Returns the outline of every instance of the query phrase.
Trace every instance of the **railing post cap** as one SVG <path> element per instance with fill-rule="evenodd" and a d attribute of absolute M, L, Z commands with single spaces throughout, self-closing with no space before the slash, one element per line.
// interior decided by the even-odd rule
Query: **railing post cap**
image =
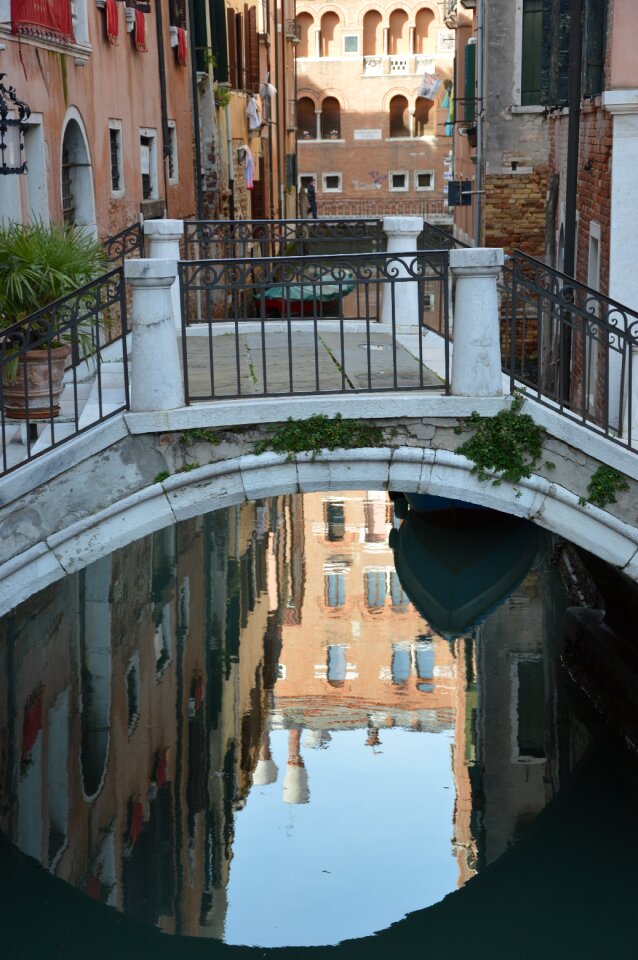
<path fill-rule="evenodd" d="M 449 253 L 449 263 L 452 270 L 479 270 L 489 269 L 500 270 L 504 264 L 504 252 L 502 248 L 464 248 L 462 249 L 452 249 Z"/>
<path fill-rule="evenodd" d="M 388 216 L 383 218 L 383 228 L 386 233 L 390 233 L 402 235 L 418 234 L 424 229 L 424 221 L 423 217 L 413 216 Z"/>
<path fill-rule="evenodd" d="M 177 275 L 177 261 L 173 260 L 153 259 L 126 259 L 124 263 L 124 274 L 127 281 L 140 285 L 159 286 L 163 284 L 171 286 Z"/>
<path fill-rule="evenodd" d="M 183 220 L 171 219 L 159 219 L 155 220 L 145 220 L 143 226 L 144 235 L 147 237 L 163 239 L 180 239 L 183 234 L 184 228 L 184 224 Z"/>

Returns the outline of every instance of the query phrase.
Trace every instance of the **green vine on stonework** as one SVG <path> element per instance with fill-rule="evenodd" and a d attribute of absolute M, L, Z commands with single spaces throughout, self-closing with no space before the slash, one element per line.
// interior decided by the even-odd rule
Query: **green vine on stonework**
<path fill-rule="evenodd" d="M 541 459 L 543 435 L 542 430 L 529 415 L 520 413 L 525 398 L 517 393 L 509 408 L 500 411 L 495 417 L 482 417 L 474 410 L 465 425 L 455 428 L 455 432 L 462 433 L 464 429 L 471 429 L 474 433 L 458 447 L 455 452 L 463 455 L 475 464 L 471 471 L 482 481 L 490 481 L 496 486 L 504 480 L 516 485 L 524 478 L 528 478 Z M 555 465 L 547 460 L 544 465 L 550 470 Z"/>
<path fill-rule="evenodd" d="M 583 506 L 590 503 L 602 508 L 616 502 L 616 493 L 629 490 L 629 485 L 625 477 L 616 469 L 602 464 L 594 473 L 589 482 L 587 490 L 587 497 L 579 497 L 579 504 Z"/>
<path fill-rule="evenodd" d="M 302 452 L 311 452 L 314 459 L 322 449 L 333 450 L 339 448 L 349 449 L 381 446 L 384 441 L 382 428 L 360 420 L 345 419 L 338 413 L 333 419 L 321 414 L 302 420 L 295 420 L 291 417 L 284 423 L 275 428 L 272 435 L 257 442 L 254 449 L 256 454 L 271 450 L 277 453 L 285 453 L 288 460 L 292 460 L 295 454 Z"/>

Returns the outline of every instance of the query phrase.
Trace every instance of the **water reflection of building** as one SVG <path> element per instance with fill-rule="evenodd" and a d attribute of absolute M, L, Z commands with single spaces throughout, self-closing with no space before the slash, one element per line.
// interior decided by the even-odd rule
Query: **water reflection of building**
<path fill-rule="evenodd" d="M 92 896 L 171 932 L 218 936 L 224 919 L 224 893 L 231 856 L 233 810 L 244 801 L 258 756 L 269 684 L 274 678 L 278 637 L 278 583 L 285 578 L 280 519 L 282 501 L 261 505 L 249 504 L 189 521 L 146 538 L 35 596 L 2 621 L 0 637 L 1 826 L 14 842 L 56 874 Z"/>

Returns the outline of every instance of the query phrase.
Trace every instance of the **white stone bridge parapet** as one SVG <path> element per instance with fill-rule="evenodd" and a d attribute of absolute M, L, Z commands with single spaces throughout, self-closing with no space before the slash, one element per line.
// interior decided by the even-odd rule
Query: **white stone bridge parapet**
<path fill-rule="evenodd" d="M 517 484 L 480 482 L 472 472 L 472 463 L 454 452 L 465 439 L 454 431 L 474 412 L 491 417 L 512 402 L 502 375 L 496 281 L 504 260 L 502 250 L 451 250 L 449 267 L 457 279 L 451 393 L 406 391 L 253 397 L 185 405 L 175 330 L 176 266 L 170 259 L 126 261 L 132 296 L 131 410 L 107 420 L 0 479 L 0 615 L 37 590 L 136 539 L 182 519 L 250 499 L 315 490 L 376 489 L 449 495 L 528 519 L 594 553 L 638 582 L 638 456 L 630 449 L 578 424 L 550 406 L 526 399 L 523 408 L 544 429 L 543 454 L 535 474 Z M 373 420 L 384 429 L 383 447 L 299 455 L 292 460 L 270 453 L 254 456 L 255 442 L 269 435 L 271 426 L 292 416 L 302 420 L 318 413 Z M 616 468 L 629 485 L 605 510 L 582 501 L 593 474 L 601 464 Z M 168 226 L 154 245 L 171 249 L 178 228 Z M 187 432 L 197 428 L 215 431 L 219 442 L 213 443 Z M 638 396 L 633 409 L 638 423 Z"/>

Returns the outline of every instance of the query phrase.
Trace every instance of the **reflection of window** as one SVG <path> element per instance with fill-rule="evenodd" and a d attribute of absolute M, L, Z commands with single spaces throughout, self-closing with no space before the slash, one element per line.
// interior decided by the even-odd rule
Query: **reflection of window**
<path fill-rule="evenodd" d="M 111 178 L 111 193 L 120 195 L 123 190 L 123 171 L 122 148 L 122 128 L 120 120 L 109 120 L 109 136 L 110 156 Z"/>
<path fill-rule="evenodd" d="M 161 621 L 156 627 L 154 641 L 154 645 L 156 664 L 156 678 L 159 679 L 171 659 L 171 614 L 170 607 L 168 604 L 162 609 Z"/>
<path fill-rule="evenodd" d="M 385 571 L 367 571 L 365 574 L 366 596 L 366 605 L 370 608 L 376 608 L 383 607 L 385 602 L 386 586 Z"/>
<path fill-rule="evenodd" d="M 516 745 L 519 758 L 541 759 L 545 757 L 544 740 L 544 679 L 542 658 L 534 659 L 519 659 L 515 664 L 514 682 L 516 686 L 515 694 L 517 705 Z"/>
<path fill-rule="evenodd" d="M 140 696 L 140 685 L 139 658 L 136 656 L 131 663 L 127 671 L 126 676 L 127 709 L 128 729 L 130 734 L 136 725 L 139 718 Z"/>
<path fill-rule="evenodd" d="M 341 686 L 346 678 L 346 649 L 344 644 L 336 644 L 328 646 L 327 655 L 327 676 L 328 682 L 335 686 Z"/>
<path fill-rule="evenodd" d="M 434 687 L 433 680 L 435 655 L 434 651 L 434 647 L 431 641 L 419 641 L 415 647 L 416 672 L 418 678 L 417 689 L 421 692 L 430 692 Z"/>
<path fill-rule="evenodd" d="M 345 604 L 346 594 L 346 586 L 345 575 L 342 573 L 332 573 L 324 576 L 325 592 L 325 601 L 327 606 L 333 608 L 340 607 Z"/>
<path fill-rule="evenodd" d="M 392 653 L 391 669 L 392 681 L 395 684 L 399 684 L 408 680 L 411 672 L 411 661 L 409 645 L 402 643 L 393 644 Z"/>
<path fill-rule="evenodd" d="M 344 506 L 343 502 L 328 502 L 325 506 L 325 512 L 327 528 L 327 539 L 332 542 L 338 542 L 344 540 L 345 529 Z"/>
<path fill-rule="evenodd" d="M 391 599 L 393 608 L 405 610 L 408 606 L 410 601 L 407 595 L 403 589 L 399 578 L 397 572 L 391 572 L 390 585 Z"/>

